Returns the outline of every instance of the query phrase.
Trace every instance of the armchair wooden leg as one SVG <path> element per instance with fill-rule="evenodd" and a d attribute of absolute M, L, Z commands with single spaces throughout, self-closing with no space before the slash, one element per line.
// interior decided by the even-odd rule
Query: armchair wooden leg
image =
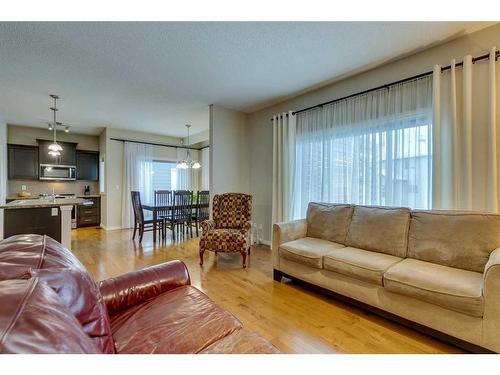
<path fill-rule="evenodd" d="M 204 250 L 200 250 L 199 252 L 200 262 L 200 266 L 203 266 L 204 260 L 204 256 L 203 258 L 204 252 Z"/>
<path fill-rule="evenodd" d="M 243 262 L 243 268 L 246 268 L 246 265 L 247 253 L 245 252 L 240 253 L 242 254 Z"/>

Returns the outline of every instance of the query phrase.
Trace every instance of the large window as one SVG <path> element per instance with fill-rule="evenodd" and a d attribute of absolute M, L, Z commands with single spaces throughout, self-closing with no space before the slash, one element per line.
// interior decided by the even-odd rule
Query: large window
<path fill-rule="evenodd" d="M 158 190 L 174 190 L 178 189 L 177 184 L 177 172 L 176 163 L 174 162 L 162 161 L 157 160 L 153 161 L 152 174 L 152 183 L 153 191 Z"/>
<path fill-rule="evenodd" d="M 297 120 L 297 132 L 295 154 L 295 171 L 293 195 L 293 214 L 295 218 L 305 217 L 308 203 L 312 201 L 374 205 L 401 206 L 416 208 L 429 208 L 431 204 L 432 147 L 431 82 L 427 79 L 404 84 L 389 90 L 385 90 L 358 97 L 313 111 L 299 114 Z"/>

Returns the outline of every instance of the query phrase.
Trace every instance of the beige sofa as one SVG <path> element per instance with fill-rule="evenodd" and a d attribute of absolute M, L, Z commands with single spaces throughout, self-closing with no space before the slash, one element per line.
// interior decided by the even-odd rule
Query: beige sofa
<path fill-rule="evenodd" d="M 272 246 L 275 280 L 281 280 L 282 275 L 292 277 L 334 292 L 389 316 L 397 318 L 404 323 L 412 323 L 417 328 L 427 328 L 441 338 L 454 339 L 455 343 L 474 351 L 483 348 L 500 353 L 500 215 L 470 212 L 430 210 L 424 211 L 405 208 L 375 207 L 338 204 L 309 203 L 306 219 L 274 224 Z"/>

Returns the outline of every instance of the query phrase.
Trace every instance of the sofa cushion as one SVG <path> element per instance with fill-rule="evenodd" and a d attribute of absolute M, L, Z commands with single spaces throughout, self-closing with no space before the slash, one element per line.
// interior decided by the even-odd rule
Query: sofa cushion
<path fill-rule="evenodd" d="M 199 353 L 201 354 L 268 354 L 279 353 L 276 347 L 256 334 L 243 328 L 235 331 L 229 335 L 216 342 Z"/>
<path fill-rule="evenodd" d="M 409 231 L 408 257 L 443 265 L 482 273 L 491 252 L 500 246 L 500 215 L 469 212 L 449 211 L 435 211 L 413 211 Z"/>
<path fill-rule="evenodd" d="M 380 252 L 404 258 L 406 255 L 408 230 L 410 218 L 410 210 L 406 208 L 374 207 L 362 206 L 355 206 L 354 211 L 348 231 L 346 242 L 347 246 L 368 250 Z"/>
<path fill-rule="evenodd" d="M 348 229 L 354 209 L 353 205 L 341 204 L 319 203 L 312 202 L 308 204 L 307 215 L 307 236 L 309 237 L 318 238 L 343 244 L 345 244 Z"/>
<path fill-rule="evenodd" d="M 408 296 L 468 315 L 478 317 L 482 317 L 483 313 L 483 275 L 479 273 L 435 264 L 414 259 L 407 258 L 393 266 L 384 274 L 384 287 L 390 291 Z"/>
<path fill-rule="evenodd" d="M 46 353 L 50 354 L 65 353 L 101 353 L 95 342 L 89 338 L 83 330 L 80 324 L 51 288 L 37 278 L 33 278 L 29 280 L 6 280 L 0 282 L 0 353 L 22 353 L 29 354 Z"/>
<path fill-rule="evenodd" d="M 321 269 L 323 266 L 323 255 L 335 249 L 344 247 L 344 245 L 321 239 L 307 237 L 284 243 L 279 247 L 279 255 L 283 258 L 304 264 L 308 266 Z"/>
<path fill-rule="evenodd" d="M 323 258 L 323 268 L 332 271 L 356 278 L 361 280 L 383 285 L 383 274 L 388 268 L 402 260 L 402 258 L 386 254 L 348 247 L 335 249 L 327 253 Z"/>
<path fill-rule="evenodd" d="M 0 280 L 15 279 L 37 277 L 49 285 L 58 295 L 60 299 L 76 317 L 89 337 L 93 339 L 103 353 L 114 353 L 114 349 L 108 315 L 99 290 L 85 268 L 71 252 L 56 241 L 47 236 L 35 235 L 30 234 L 13 236 L 0 242 Z"/>
<path fill-rule="evenodd" d="M 197 353 L 224 337 L 241 328 L 240 322 L 228 312 L 220 308 L 204 294 L 192 286 L 182 286 L 162 294 L 157 297 L 119 313 L 112 318 L 111 325 L 117 353 Z"/>

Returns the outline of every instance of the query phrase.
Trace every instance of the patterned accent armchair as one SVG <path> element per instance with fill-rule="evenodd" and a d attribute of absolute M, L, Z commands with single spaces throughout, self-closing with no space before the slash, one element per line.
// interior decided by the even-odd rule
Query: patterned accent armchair
<path fill-rule="evenodd" d="M 199 251 L 200 259 L 200 265 L 203 265 L 203 255 L 206 250 L 213 251 L 217 255 L 218 252 L 238 252 L 242 255 L 243 261 L 243 268 L 246 268 L 246 259 L 250 252 L 251 207 L 252 205 L 252 196 L 247 194 L 237 193 L 216 194 L 213 199 L 212 213 L 213 219 L 202 221 L 201 226 L 202 232 L 200 240 L 200 247 Z"/>

